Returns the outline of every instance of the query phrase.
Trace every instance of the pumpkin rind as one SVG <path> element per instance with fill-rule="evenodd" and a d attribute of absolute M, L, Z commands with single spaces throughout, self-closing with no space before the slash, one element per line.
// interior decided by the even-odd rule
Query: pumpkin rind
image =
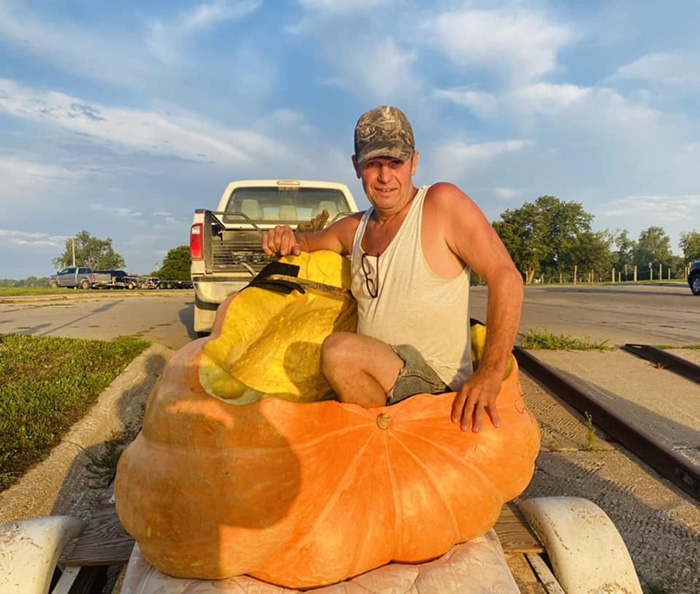
<path fill-rule="evenodd" d="M 287 587 L 306 588 L 337 582 L 392 561 L 417 562 L 437 557 L 456 544 L 482 535 L 494 525 L 504 502 L 520 494 L 531 479 L 540 436 L 534 419 L 525 406 L 516 366 L 504 381 L 497 401 L 502 427 L 495 430 L 488 421 L 480 433 L 463 432 L 449 420 L 453 394 L 415 396 L 392 406 L 368 409 L 334 401 L 299 403 L 268 397 L 240 407 L 211 396 L 202 386 L 200 369 L 208 341 L 216 340 L 223 324 L 219 324 L 211 338 L 194 341 L 173 356 L 151 397 L 141 433 L 120 459 L 115 488 L 118 515 L 128 532 L 135 537 L 145 558 L 160 570 L 173 576 L 215 579 L 244 574 Z M 223 318 L 237 297 L 223 305 L 216 321 Z"/>

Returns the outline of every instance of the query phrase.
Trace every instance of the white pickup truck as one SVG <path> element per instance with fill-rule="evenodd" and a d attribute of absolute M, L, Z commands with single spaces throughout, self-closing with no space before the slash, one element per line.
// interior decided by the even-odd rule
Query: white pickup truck
<path fill-rule="evenodd" d="M 195 293 L 194 330 L 199 334 L 210 333 L 218 306 L 230 295 L 244 287 L 271 259 L 263 253 L 261 242 L 263 232 L 279 224 L 288 224 L 294 228 L 317 217 L 325 210 L 328 214 L 327 225 L 358 210 L 355 200 L 346 185 L 332 182 L 291 180 L 249 180 L 230 183 L 224 191 L 216 211 L 196 209 L 190 233 L 191 277 Z"/>

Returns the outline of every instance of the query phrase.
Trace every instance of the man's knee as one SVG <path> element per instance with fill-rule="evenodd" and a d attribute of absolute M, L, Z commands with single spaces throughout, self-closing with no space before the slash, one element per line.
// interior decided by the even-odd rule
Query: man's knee
<path fill-rule="evenodd" d="M 354 334 L 343 332 L 338 332 L 332 334 L 325 339 L 322 345 L 321 354 L 321 367 L 324 373 L 333 367 L 339 364 L 347 363 L 352 356 L 354 350 L 352 346 Z"/>

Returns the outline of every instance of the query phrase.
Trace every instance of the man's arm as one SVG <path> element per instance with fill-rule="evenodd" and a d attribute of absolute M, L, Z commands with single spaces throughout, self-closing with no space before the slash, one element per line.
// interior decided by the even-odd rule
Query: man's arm
<path fill-rule="evenodd" d="M 500 427 L 500 419 L 495 404 L 507 363 L 517 336 L 523 299 L 523 284 L 521 275 L 514 265 L 504 245 L 481 211 L 469 197 L 451 184 L 439 184 L 432 189 L 435 193 L 435 205 L 449 249 L 485 280 L 488 286 L 487 319 L 487 335 L 483 359 L 477 371 L 466 380 L 454 400 L 452 410 L 452 420 L 466 430 L 471 426 L 473 431 L 478 432 L 483 425 L 484 413 L 488 414 L 495 427 Z"/>
<path fill-rule="evenodd" d="M 278 255 L 282 256 L 291 254 L 298 255 L 303 251 L 308 252 L 323 250 L 329 250 L 344 255 L 351 253 L 354 234 L 363 213 L 356 213 L 338 221 L 326 229 L 313 233 L 296 232 L 286 225 L 280 225 L 263 233 L 262 246 L 265 253 L 270 256 Z"/>

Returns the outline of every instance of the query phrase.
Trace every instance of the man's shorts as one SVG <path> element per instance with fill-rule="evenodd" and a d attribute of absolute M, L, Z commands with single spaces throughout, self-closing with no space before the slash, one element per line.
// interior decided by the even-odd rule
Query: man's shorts
<path fill-rule="evenodd" d="M 431 368 L 417 349 L 408 343 L 400 345 L 391 345 L 392 350 L 406 363 L 400 372 L 392 390 L 387 400 L 387 404 L 394 404 L 410 396 L 423 393 L 434 394 L 444 393 L 449 390 L 447 386 L 440 378 L 435 371 Z"/>

